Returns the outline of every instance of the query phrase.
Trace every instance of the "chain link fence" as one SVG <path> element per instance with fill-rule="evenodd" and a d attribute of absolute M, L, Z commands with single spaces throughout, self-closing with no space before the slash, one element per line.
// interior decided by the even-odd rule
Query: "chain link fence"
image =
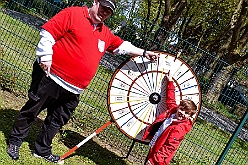
<path fill-rule="evenodd" d="M 202 91 L 203 96 L 202 101 L 202 108 L 193 128 L 181 144 L 171 163 L 172 164 L 215 164 L 223 154 L 234 132 L 238 131 L 239 133 L 225 155 L 222 164 L 229 165 L 243 165 L 248 164 L 248 131 L 247 120 L 242 128 L 237 130 L 239 124 L 246 114 L 248 104 L 247 99 L 247 81 L 248 70 L 247 66 L 239 70 L 235 70 L 234 75 L 229 79 L 227 84 L 219 91 L 221 92 L 216 102 L 210 102 L 209 90 L 212 86 L 210 81 L 218 84 L 218 78 L 226 79 L 225 74 L 219 71 L 218 66 L 229 66 L 225 62 L 220 59 L 216 59 L 214 55 L 180 38 L 176 34 L 167 31 L 161 28 L 167 39 L 165 43 L 159 47 L 160 51 L 166 51 L 174 54 L 181 53 L 181 58 L 190 65 L 198 77 Z M 7 0 L 1 9 L 0 14 L 0 34 L 1 38 L 0 43 L 0 81 L 2 89 L 17 93 L 25 97 L 31 80 L 32 65 L 36 57 L 35 52 L 36 46 L 39 40 L 39 31 L 41 27 L 47 20 L 60 11 L 64 7 L 76 5 L 90 5 L 91 1 L 67 1 L 41 0 Z M 129 56 L 116 56 L 106 53 L 101 60 L 97 73 L 87 89 L 81 95 L 80 103 L 75 112 L 72 120 L 79 133 L 84 132 L 93 132 L 105 123 L 110 120 L 107 104 L 107 91 L 109 81 L 115 69 Z M 144 161 L 149 149 L 147 145 L 136 142 L 128 138 L 118 130 L 113 123 L 97 136 L 105 143 L 110 146 L 122 156 L 127 157 L 138 164 L 142 164 Z M 149 48 L 150 44 L 155 42 L 154 33 L 144 35 L 141 28 L 137 25 L 133 24 L 133 18 L 140 20 L 134 16 L 129 19 L 118 16 L 122 14 L 126 16 L 130 10 L 121 8 L 121 4 L 117 9 L 115 16 L 107 20 L 106 24 L 112 29 L 114 33 L 140 47 Z M 205 74 L 211 70 L 212 73 L 211 79 L 206 78 Z M 156 26 L 156 30 L 160 27 L 149 22 L 145 22 L 147 26 Z M 234 80 L 235 75 L 241 77 L 240 81 Z M 216 62 L 215 69 L 211 64 Z M 140 19 L 141 22 L 146 20 Z"/>

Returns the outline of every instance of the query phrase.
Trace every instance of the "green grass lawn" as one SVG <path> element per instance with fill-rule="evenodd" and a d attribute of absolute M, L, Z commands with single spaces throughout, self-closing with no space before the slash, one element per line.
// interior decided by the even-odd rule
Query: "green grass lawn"
<path fill-rule="evenodd" d="M 43 121 L 45 113 L 41 114 L 32 127 L 28 136 L 24 141 L 20 149 L 20 157 L 18 161 L 11 160 L 6 151 L 7 144 L 7 140 L 15 118 L 25 99 L 16 96 L 8 92 L 1 91 L 0 96 L 0 118 L 3 118 L 0 121 L 1 128 L 0 133 L 0 164 L 7 164 L 23 165 L 29 164 L 33 165 L 48 164 L 54 164 L 41 159 L 36 158 L 32 156 L 31 151 L 33 148 L 34 142 Z M 103 164 L 101 165 L 110 164 L 115 165 L 134 164 L 127 161 L 105 147 L 103 147 L 107 145 L 102 144 L 97 137 L 90 140 L 80 148 L 73 153 L 65 159 L 65 164 L 76 165 L 90 165 Z M 65 154 L 70 149 L 86 138 L 87 135 L 80 134 L 72 127 L 72 123 L 68 123 L 59 134 L 57 134 L 52 144 L 53 148 L 53 152 L 61 156 Z"/>
<path fill-rule="evenodd" d="M 228 133 L 222 131 L 211 124 L 200 120 L 197 120 L 191 132 L 186 137 L 186 138 L 181 145 L 172 164 L 189 164 L 186 162 L 194 162 L 194 164 L 214 164 L 217 160 L 231 135 Z M 110 119 L 106 108 L 102 108 L 93 101 L 97 98 L 93 97 L 87 100 L 86 104 L 82 103 L 85 106 L 80 106 L 75 116 L 79 115 L 77 123 L 83 123 L 85 126 L 80 126 L 70 123 L 63 128 L 64 132 L 62 134 L 58 134 L 54 140 L 53 144 L 53 149 L 54 153 L 61 155 L 65 154 L 68 150 L 76 145 L 90 134 L 96 128 L 98 128 L 102 121 L 104 122 Z M 1 158 L 0 162 L 4 164 L 50 164 L 45 161 L 33 157 L 30 150 L 32 150 L 34 141 L 39 129 L 42 119 L 37 120 L 35 124 L 32 128 L 29 135 L 25 140 L 21 148 L 21 153 L 19 161 L 11 161 L 6 153 L 6 141 L 7 139 L 16 115 L 21 106 L 19 102 L 22 99 L 16 98 L 13 94 L 13 97 L 8 98 L 7 102 L 0 100 L 0 116 L 3 120 L 0 121 L 1 128 L 0 133 L 0 140 L 1 150 L 0 154 Z M 114 136 L 106 143 L 100 141 L 103 139 L 94 138 L 95 141 L 91 140 L 84 145 L 64 161 L 70 164 L 110 164 L 117 165 L 117 161 L 120 164 L 131 164 L 113 152 L 104 147 L 110 144 L 114 145 L 122 143 L 123 139 L 118 136 Z M 236 162 L 232 155 L 236 155 L 239 152 L 237 160 L 245 160 L 247 156 L 247 142 L 236 139 L 234 144 L 226 158 L 232 162 Z M 133 152 L 139 155 L 147 155 L 148 146 L 141 145 L 133 149 Z M 110 137 L 114 134 L 121 134 L 113 124 L 107 128 L 111 133 Z M 95 106 L 105 113 L 100 113 L 96 108 L 92 108 L 91 114 L 83 112 L 86 106 L 89 111 L 91 106 Z M 88 122 L 89 120 L 97 123 L 97 125 Z M 237 164 L 242 164 L 242 161 L 237 161 Z M 233 164 L 228 161 L 224 164 Z M 105 134 L 107 132 L 103 132 L 99 135 Z M 79 114 L 84 113 L 83 117 Z M 126 145 L 122 148 L 128 147 Z M 11 105 L 10 102 L 14 102 Z M 120 147 L 119 150 L 123 150 Z M 82 132 L 82 134 L 78 133 Z"/>

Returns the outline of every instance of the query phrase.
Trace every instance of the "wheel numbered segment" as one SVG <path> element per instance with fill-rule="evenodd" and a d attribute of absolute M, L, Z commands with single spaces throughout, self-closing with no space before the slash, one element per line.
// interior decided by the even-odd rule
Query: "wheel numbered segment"
<path fill-rule="evenodd" d="M 144 143 L 148 143 L 148 141 L 142 141 L 142 139 L 145 129 L 154 121 L 157 116 L 166 110 L 165 100 L 166 92 L 166 80 L 165 76 L 168 72 L 172 75 L 175 87 L 176 101 L 178 105 L 181 99 L 189 99 L 195 102 L 198 108 L 198 112 L 192 119 L 192 120 L 196 119 L 200 109 L 201 103 L 201 94 L 200 87 L 196 75 L 186 62 L 169 53 L 160 52 L 160 57 L 154 62 L 142 57 L 133 57 L 123 62 L 114 73 L 110 81 L 108 89 L 108 109 L 111 117 L 120 131 L 133 140 Z"/>

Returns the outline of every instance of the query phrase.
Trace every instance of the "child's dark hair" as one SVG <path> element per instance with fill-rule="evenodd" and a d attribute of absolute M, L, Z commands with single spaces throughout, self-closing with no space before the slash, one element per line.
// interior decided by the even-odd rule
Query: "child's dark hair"
<path fill-rule="evenodd" d="M 193 116 L 197 111 L 197 107 L 193 101 L 188 99 L 183 99 L 185 100 L 181 100 L 179 105 L 181 109 L 187 112 L 189 112 L 190 116 Z"/>

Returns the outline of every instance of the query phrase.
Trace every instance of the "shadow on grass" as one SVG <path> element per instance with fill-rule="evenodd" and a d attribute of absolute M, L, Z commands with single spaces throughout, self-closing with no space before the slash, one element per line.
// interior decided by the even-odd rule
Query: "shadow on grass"
<path fill-rule="evenodd" d="M 0 119 L 1 117 L 0 123 L 1 127 L 0 130 L 3 132 L 6 139 L 6 146 L 8 143 L 10 132 L 13 126 L 14 122 L 16 118 L 19 113 L 19 111 L 18 110 L 10 109 L 0 109 Z M 36 118 L 31 128 L 30 129 L 28 136 L 24 139 L 24 142 L 28 142 L 31 151 L 32 150 L 34 149 L 34 143 L 36 138 L 43 123 L 42 119 Z"/>
<path fill-rule="evenodd" d="M 75 151 L 72 154 L 65 158 L 65 160 L 70 157 L 72 157 L 76 155 L 79 155 L 87 158 L 91 160 L 97 164 L 102 165 L 123 165 L 128 164 L 122 159 L 124 158 L 120 157 L 107 149 L 102 147 L 91 139 L 88 141 L 83 145 Z M 76 132 L 68 130 L 65 130 L 60 132 L 61 134 L 62 140 L 67 147 L 71 149 L 72 148 L 74 147 L 88 137 L 85 137 Z"/>
<path fill-rule="evenodd" d="M 66 158 L 73 157 L 74 155 L 78 155 L 89 159 L 97 164 L 102 165 L 123 165 L 127 164 L 123 159 L 114 153 L 101 146 L 92 140 L 90 140 L 87 142 Z M 16 117 L 18 115 L 19 111 L 12 109 L 4 109 L 0 108 L 0 119 L 1 117 L 0 124 L 1 126 L 0 131 L 4 134 L 6 141 L 6 148 L 8 142 L 9 136 Z M 62 142 L 63 141 L 64 145 L 68 147 L 68 148 L 72 148 L 85 139 L 87 137 L 84 137 L 78 133 L 68 130 L 64 130 L 66 131 L 60 132 Z M 36 138 L 43 123 L 42 119 L 37 118 L 33 124 L 30 130 L 28 135 L 24 140 L 24 142 L 27 142 L 30 150 L 34 150 L 34 143 Z"/>

